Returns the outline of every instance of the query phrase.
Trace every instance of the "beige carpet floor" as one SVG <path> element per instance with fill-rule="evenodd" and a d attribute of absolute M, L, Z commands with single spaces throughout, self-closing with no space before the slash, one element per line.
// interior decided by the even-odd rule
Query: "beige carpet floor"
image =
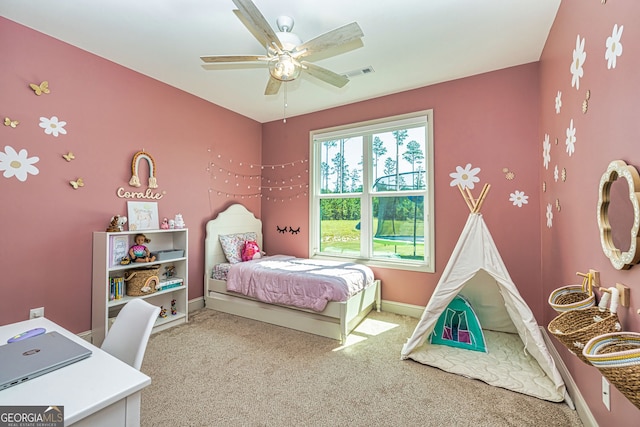
<path fill-rule="evenodd" d="M 333 340 L 218 312 L 204 308 L 193 313 L 188 324 L 163 331 L 151 336 L 142 368 L 152 379 L 152 384 L 142 392 L 142 426 L 475 426 L 528 426 L 563 427 L 582 426 L 577 414 L 564 403 L 553 403 L 488 385 L 482 382 L 451 374 L 408 360 L 400 360 L 401 347 L 412 333 L 418 319 L 387 313 L 371 313 L 343 347 Z"/>

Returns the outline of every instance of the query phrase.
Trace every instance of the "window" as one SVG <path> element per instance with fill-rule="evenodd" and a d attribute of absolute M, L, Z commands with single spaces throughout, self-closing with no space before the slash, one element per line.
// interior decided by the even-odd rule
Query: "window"
<path fill-rule="evenodd" d="M 311 132 L 310 237 L 310 257 L 345 258 L 379 266 L 432 272 L 434 267 L 433 196 L 433 155 L 432 110 L 412 114 Z"/>

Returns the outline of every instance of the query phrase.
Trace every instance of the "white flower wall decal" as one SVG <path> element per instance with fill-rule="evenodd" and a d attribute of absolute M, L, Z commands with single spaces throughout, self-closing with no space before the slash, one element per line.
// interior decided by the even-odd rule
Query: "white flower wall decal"
<path fill-rule="evenodd" d="M 67 123 L 64 121 L 59 121 L 58 117 L 53 116 L 49 119 L 45 117 L 40 117 L 40 122 L 39 126 L 44 129 L 45 134 L 52 135 L 57 138 L 59 134 L 65 134 L 67 133 L 64 127 Z"/>
<path fill-rule="evenodd" d="M 584 73 L 583 66 L 586 60 L 586 53 L 584 50 L 585 40 L 583 37 L 581 40 L 578 34 L 576 41 L 576 46 L 573 51 L 573 59 L 570 67 L 570 71 L 572 75 L 572 87 L 576 87 L 576 89 L 579 89 L 579 85 L 580 79 Z"/>
<path fill-rule="evenodd" d="M 22 149 L 18 152 L 10 146 L 5 146 L 5 151 L 0 153 L 0 171 L 4 171 L 3 176 L 7 178 L 15 177 L 22 182 L 26 181 L 28 174 L 37 175 L 39 172 L 39 169 L 33 165 L 39 161 L 39 157 L 28 157 L 27 149 Z"/>
<path fill-rule="evenodd" d="M 559 114 L 562 106 L 562 102 L 561 98 L 562 94 L 561 91 L 558 91 L 555 100 L 555 108 L 556 114 Z"/>
<path fill-rule="evenodd" d="M 546 217 L 547 221 L 546 224 L 548 228 L 551 228 L 553 224 L 553 216 L 552 205 L 549 203 L 547 206 L 546 213 Z"/>
<path fill-rule="evenodd" d="M 457 165 L 456 172 L 450 173 L 450 177 L 455 178 L 450 182 L 450 186 L 455 186 L 460 185 L 464 188 L 474 189 L 475 183 L 479 181 L 479 177 L 475 176 L 480 172 L 480 168 L 472 168 L 472 164 L 468 164 L 463 168 Z"/>
<path fill-rule="evenodd" d="M 565 142 L 566 146 L 566 151 L 570 157 L 575 152 L 576 134 L 576 129 L 574 128 L 573 119 L 571 119 L 569 128 L 567 128 L 566 133 L 566 138 Z"/>
<path fill-rule="evenodd" d="M 622 45 L 620 42 L 624 26 L 622 24 L 619 28 L 616 23 L 613 28 L 612 35 L 606 39 L 606 43 L 605 58 L 607 61 L 607 65 L 608 69 L 616 68 L 616 63 L 617 57 L 621 56 L 623 49 Z"/>
<path fill-rule="evenodd" d="M 550 155 L 550 151 L 551 147 L 548 134 L 545 134 L 545 136 L 543 142 L 543 162 L 545 169 L 548 169 L 549 163 L 551 159 Z"/>
<path fill-rule="evenodd" d="M 523 191 L 515 190 L 514 193 L 510 193 L 510 199 L 509 199 L 513 204 L 514 206 L 518 206 L 520 209 L 523 205 L 524 204 L 528 204 L 528 197 Z"/>

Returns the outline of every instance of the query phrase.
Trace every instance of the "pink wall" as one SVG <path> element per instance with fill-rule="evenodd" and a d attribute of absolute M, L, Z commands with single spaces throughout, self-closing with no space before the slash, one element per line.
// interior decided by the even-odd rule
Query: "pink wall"
<path fill-rule="evenodd" d="M 537 137 L 539 104 L 538 67 L 536 63 L 485 74 L 366 101 L 313 114 L 265 124 L 263 128 L 263 160 L 266 164 L 309 159 L 309 131 L 334 126 L 427 109 L 434 110 L 436 274 L 430 274 L 376 268 L 376 276 L 382 279 L 382 298 L 387 300 L 424 306 L 432 293 L 470 212 L 456 187 L 451 187 L 449 174 L 467 163 L 480 168 L 480 186 L 474 190 L 477 197 L 483 182 L 492 186 L 482 210 L 483 214 L 512 277 L 534 312 L 540 315 L 542 302 L 539 286 L 540 281 L 539 228 L 530 226 L 541 222 L 538 206 L 539 188 L 538 167 L 532 159 L 540 157 Z M 302 256 L 308 255 L 308 197 L 295 197 L 300 190 L 294 189 L 291 201 L 287 192 L 270 201 L 262 199 L 266 251 L 292 253 Z M 517 189 L 529 196 L 528 204 L 519 209 L 509 201 L 510 194 Z M 284 180 L 290 171 L 266 169 L 264 175 L 275 181 Z M 275 227 L 285 225 L 301 226 L 302 233 L 295 235 L 278 233 Z M 515 173 L 515 179 L 507 181 L 503 167 Z"/>
<path fill-rule="evenodd" d="M 602 252 L 596 218 L 599 182 L 610 161 L 620 159 L 640 168 L 638 113 L 637 96 L 640 92 L 640 80 L 637 75 L 640 63 L 640 3 L 633 1 L 608 1 L 605 5 L 599 1 L 563 0 L 540 61 L 541 85 L 541 118 L 536 155 L 541 180 L 547 182 L 547 192 L 541 195 L 540 222 L 542 246 L 542 296 L 548 296 L 553 289 L 572 283 L 579 283 L 575 273 L 594 269 L 600 271 L 602 283 L 607 287 L 622 283 L 631 288 L 631 307 L 618 310 L 624 329 L 640 331 L 640 316 L 635 312 L 640 306 L 640 265 L 625 271 L 615 270 Z M 558 343 L 558 348 L 599 424 L 622 426 L 638 425 L 640 412 L 612 386 L 611 413 L 601 403 L 601 376 L 597 370 L 581 362 Z M 585 39 L 586 61 L 583 66 L 584 74 L 579 83 L 579 89 L 572 87 L 571 66 L 577 35 Z M 624 26 L 621 41 L 623 50 L 614 68 L 609 69 L 605 54 L 607 38 L 611 36 L 615 24 Z M 568 156 L 565 149 L 566 130 L 572 118 L 576 132 L 575 154 Z M 542 142 L 546 133 L 551 139 L 551 162 L 548 170 L 544 168 L 542 160 Z M 561 203 L 561 212 L 554 209 L 553 226 L 547 229 L 545 215 L 547 203 L 554 205 L 557 198 Z M 567 170 L 566 182 L 553 180 L 554 165 Z M 556 314 L 545 304 L 544 323 L 548 323 Z M 586 114 L 581 111 L 587 89 L 591 93 Z M 555 97 L 560 90 L 562 105 L 559 115 L 555 109 Z"/>
<path fill-rule="evenodd" d="M 9 146 L 39 157 L 39 175 L 29 175 L 25 182 L 0 177 L 2 235 L 0 296 L 0 324 L 26 319 L 30 308 L 44 306 L 48 317 L 77 333 L 90 329 L 91 293 L 91 232 L 104 230 L 112 214 L 126 214 L 126 201 L 115 196 L 116 188 L 128 185 L 132 155 L 143 149 L 153 155 L 158 167 L 159 190 L 167 193 L 159 203 L 161 217 L 182 213 L 190 230 L 190 299 L 202 296 L 204 222 L 237 200 L 264 219 L 265 250 L 304 256 L 308 253 L 308 198 L 299 186 L 308 183 L 309 130 L 432 108 L 435 120 L 436 274 L 427 274 L 377 269 L 376 274 L 383 280 L 383 299 L 422 306 L 427 302 L 457 240 L 468 212 L 457 190 L 449 186 L 449 173 L 468 163 L 481 168 L 480 179 L 493 185 L 482 212 L 515 283 L 543 326 L 555 316 L 545 301 L 554 288 L 576 281 L 575 271 L 599 270 L 606 287 L 620 281 L 631 288 L 631 307 L 619 313 L 626 329 L 639 331 L 638 301 L 640 266 L 624 271 L 615 270 L 601 252 L 595 216 L 599 178 L 610 160 L 621 159 L 640 166 L 636 148 L 638 131 L 635 97 L 640 91 L 640 81 L 635 74 L 640 62 L 639 33 L 640 3 L 563 0 L 540 62 L 436 85 L 321 112 L 263 125 L 14 23 L 0 17 L 0 40 L 21 42 L 0 44 L 0 115 L 21 121 L 16 129 L 0 125 L 0 152 Z M 638 410 L 612 387 L 612 411 L 608 413 L 600 401 L 600 375 L 558 345 L 558 349 L 600 425 L 635 425 Z M 253 172 L 245 168 L 247 164 L 281 165 L 290 161 L 292 165 L 280 170 L 265 168 L 263 199 L 235 197 L 237 182 Z M 571 87 L 570 62 L 577 34 L 586 38 L 587 60 L 579 91 Z M 624 25 L 623 52 L 614 70 L 607 69 L 603 46 L 615 23 Z M 55 116 L 67 122 L 67 134 L 55 138 L 39 128 L 39 117 Z M 572 118 L 577 131 L 576 153 L 569 158 L 564 151 L 565 132 Z M 28 83 L 49 80 L 52 94 L 36 97 L 28 87 Z M 551 168 L 542 167 L 542 141 L 546 133 L 551 136 Z M 519 209 L 508 200 L 514 190 L 524 191 L 530 202 Z M 546 205 L 560 200 L 561 212 L 554 209 L 553 227 L 546 228 Z M 553 180 L 554 165 L 567 169 L 567 182 Z M 301 234 L 279 234 L 275 227 L 301 227 Z M 85 187 L 74 191 L 67 182 L 80 176 L 85 180 Z M 587 114 L 580 110 L 588 88 L 592 92 Z M 242 177 L 210 165 L 223 161 Z M 553 108 L 558 90 L 563 93 L 560 115 Z M 68 163 L 60 155 L 73 150 L 77 159 Z M 505 179 L 504 167 L 515 173 L 515 180 Z M 541 192 L 542 182 L 547 182 L 547 192 Z M 293 183 L 291 191 L 283 182 Z"/>
<path fill-rule="evenodd" d="M 159 191 L 167 194 L 158 202 L 160 216 L 172 217 L 181 212 L 189 229 L 190 275 L 190 300 L 203 295 L 203 259 L 204 223 L 232 202 L 225 194 L 210 193 L 209 188 L 236 191 L 207 166 L 216 156 L 260 164 L 261 148 L 261 124 L 251 120 L 0 17 L 0 115 L 21 122 L 16 128 L 0 125 L 0 152 L 8 145 L 18 151 L 26 149 L 29 157 L 39 156 L 37 175 L 29 175 L 25 182 L 0 176 L 0 192 L 2 196 L 0 262 L 2 273 L 0 281 L 0 324 L 27 319 L 30 308 L 44 306 L 46 316 L 75 332 L 90 330 L 91 293 L 92 232 L 105 230 L 113 214 L 127 215 L 126 201 L 116 196 L 117 187 L 133 188 L 128 186 L 133 155 L 143 149 L 155 158 Z M 39 126 L 40 118 L 53 116 L 67 122 L 65 135 L 46 135 Z M 49 81 L 51 93 L 37 97 L 27 84 Z M 260 200 L 255 198 L 239 201 L 260 216 Z M 68 182 L 79 177 L 84 179 L 85 187 L 74 191 Z M 71 150 L 76 159 L 67 163 L 61 155 Z"/>

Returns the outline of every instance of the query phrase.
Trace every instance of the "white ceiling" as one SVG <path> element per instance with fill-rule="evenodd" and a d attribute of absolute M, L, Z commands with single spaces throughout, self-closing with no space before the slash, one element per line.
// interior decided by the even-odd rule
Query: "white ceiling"
<path fill-rule="evenodd" d="M 339 89 L 306 75 L 282 87 L 278 95 L 264 96 L 268 75 L 267 67 L 231 68 L 217 64 L 217 70 L 204 70 L 200 55 L 263 54 L 264 50 L 234 14 L 235 4 L 227 0 L 1 0 L 0 15 L 260 122 L 283 119 L 285 101 L 283 88 L 287 86 L 287 118 L 303 114 L 442 82 L 539 60 L 545 42 L 561 0 L 252 0 L 276 31 L 276 18 L 282 14 L 295 18 L 294 32 L 304 41 L 356 20 L 364 32 L 363 46 L 330 58 L 319 59 L 314 63 L 341 74 L 371 66 L 375 73 L 353 77 L 345 87 Z"/>

